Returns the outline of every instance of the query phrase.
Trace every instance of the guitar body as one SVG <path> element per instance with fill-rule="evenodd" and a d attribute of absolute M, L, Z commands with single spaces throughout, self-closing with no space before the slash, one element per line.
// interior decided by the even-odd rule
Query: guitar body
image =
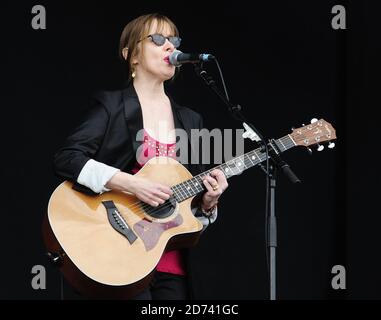
<path fill-rule="evenodd" d="M 202 225 L 198 219 L 193 216 L 190 205 L 193 197 L 174 205 L 171 214 L 164 217 L 153 217 L 146 212 L 153 208 L 147 205 L 142 206 L 136 197 L 128 193 L 111 191 L 95 196 L 86 195 L 72 189 L 72 183 L 65 181 L 54 190 L 48 205 L 48 211 L 43 224 L 43 234 L 45 243 L 49 252 L 60 260 L 60 268 L 68 282 L 81 293 L 89 297 L 99 298 L 126 299 L 135 295 L 147 287 L 153 275 L 156 266 L 165 250 L 192 246 L 196 244 L 202 229 Z M 170 186 L 173 186 L 192 177 L 188 170 L 174 159 L 163 157 L 157 157 L 149 160 L 136 175 Z M 136 239 L 132 243 L 112 226 L 109 220 L 107 211 L 102 201 L 112 201 L 120 214 L 134 234 Z"/>

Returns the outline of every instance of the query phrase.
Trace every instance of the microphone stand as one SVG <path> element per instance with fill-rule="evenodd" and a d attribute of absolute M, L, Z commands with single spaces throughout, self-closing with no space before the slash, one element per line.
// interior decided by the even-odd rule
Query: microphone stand
<path fill-rule="evenodd" d="M 276 300 L 276 259 L 277 237 L 277 226 L 275 208 L 275 201 L 277 169 L 280 169 L 292 183 L 299 183 L 301 182 L 289 166 L 280 156 L 280 152 L 274 140 L 265 139 L 261 133 L 249 122 L 246 119 L 242 112 L 242 108 L 239 104 L 235 105 L 228 100 L 223 93 L 221 93 L 212 77 L 202 68 L 202 63 L 194 64 L 195 72 L 220 99 L 227 107 L 233 117 L 237 120 L 243 122 L 243 126 L 247 130 L 243 135 L 244 138 L 248 137 L 252 140 L 261 144 L 262 151 L 266 150 L 266 168 L 260 163 L 261 169 L 265 172 L 267 181 L 267 194 L 270 194 L 270 202 L 266 197 L 266 210 L 269 203 L 270 205 L 270 212 L 266 212 L 266 214 L 269 218 L 266 225 L 267 235 L 267 247 L 270 253 L 270 300 Z M 270 166 L 268 162 L 269 156 L 272 162 Z"/>

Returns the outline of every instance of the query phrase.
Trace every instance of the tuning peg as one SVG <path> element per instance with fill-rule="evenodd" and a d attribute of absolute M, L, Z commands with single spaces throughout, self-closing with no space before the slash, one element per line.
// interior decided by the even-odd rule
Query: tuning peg
<path fill-rule="evenodd" d="M 333 149 L 335 147 L 335 143 L 334 142 L 331 142 L 328 144 L 328 148 Z"/>
<path fill-rule="evenodd" d="M 307 147 L 307 151 L 309 155 L 312 155 L 313 151 L 311 148 Z"/>
<path fill-rule="evenodd" d="M 317 151 L 319 151 L 319 152 L 324 150 L 324 145 L 317 144 L 318 148 L 317 147 Z"/>
<path fill-rule="evenodd" d="M 311 118 L 311 124 L 312 124 L 318 121 L 318 119 L 317 118 L 313 118 L 312 120 Z"/>

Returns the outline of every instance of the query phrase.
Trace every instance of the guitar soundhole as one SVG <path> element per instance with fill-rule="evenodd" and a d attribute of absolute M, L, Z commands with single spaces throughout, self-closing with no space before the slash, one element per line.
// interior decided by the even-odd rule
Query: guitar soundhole
<path fill-rule="evenodd" d="M 168 217 L 172 215 L 175 210 L 176 206 L 176 201 L 174 197 L 170 197 L 169 199 L 162 204 L 157 207 L 153 207 L 148 205 L 143 206 L 145 213 L 151 217 L 157 219 L 163 219 Z"/>

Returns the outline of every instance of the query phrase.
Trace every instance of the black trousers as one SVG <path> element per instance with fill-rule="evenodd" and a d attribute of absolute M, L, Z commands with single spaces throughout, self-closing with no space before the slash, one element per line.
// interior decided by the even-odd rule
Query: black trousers
<path fill-rule="evenodd" d="M 152 280 L 149 286 L 142 292 L 131 299 L 132 300 L 183 300 L 190 299 L 190 293 L 188 279 L 186 276 L 177 275 L 173 274 L 160 272 L 156 271 Z M 62 284 L 63 285 L 61 297 L 62 300 L 80 300 L 89 299 L 77 292 L 69 285 L 64 280 Z"/>
<path fill-rule="evenodd" d="M 132 300 L 184 300 L 189 299 L 189 295 L 188 280 L 186 276 L 177 275 L 173 274 L 160 272 L 156 271 L 152 280 L 149 286 L 144 291 L 132 298 Z"/>

